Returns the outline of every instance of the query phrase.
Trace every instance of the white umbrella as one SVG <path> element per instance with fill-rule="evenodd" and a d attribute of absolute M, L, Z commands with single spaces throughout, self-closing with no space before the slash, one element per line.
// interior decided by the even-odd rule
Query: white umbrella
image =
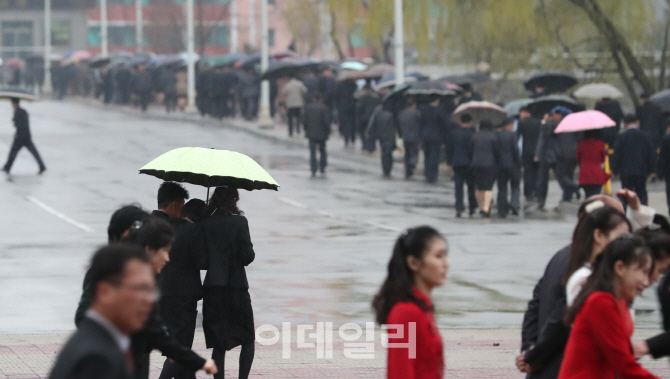
<path fill-rule="evenodd" d="M 0 90 L 0 99 L 8 99 L 17 98 L 21 100 L 28 101 L 38 101 L 40 96 L 35 95 L 31 92 L 25 89 L 18 87 L 2 87 Z"/>
<path fill-rule="evenodd" d="M 505 120 L 507 113 L 503 108 L 493 103 L 486 101 L 469 101 L 471 102 L 464 103 L 458 106 L 454 111 L 453 118 L 457 120 L 460 119 L 460 114 L 469 114 L 472 118 L 474 124 L 478 125 L 482 120 L 487 119 L 491 121 L 495 126 Z"/>
<path fill-rule="evenodd" d="M 587 98 L 596 99 L 609 98 L 614 99 L 623 97 L 623 93 L 613 85 L 605 83 L 590 83 L 592 84 L 587 84 L 581 87 L 574 92 L 574 96 L 581 98 Z"/>

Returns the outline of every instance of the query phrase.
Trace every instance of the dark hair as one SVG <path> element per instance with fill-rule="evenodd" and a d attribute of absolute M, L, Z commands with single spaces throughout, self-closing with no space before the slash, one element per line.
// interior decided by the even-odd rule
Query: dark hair
<path fill-rule="evenodd" d="M 460 117 L 460 121 L 463 123 L 467 123 L 472 122 L 472 118 L 470 114 L 462 114 Z"/>
<path fill-rule="evenodd" d="M 147 264 L 151 264 L 151 260 L 144 250 L 135 245 L 122 243 L 115 243 L 104 247 L 95 252 L 91 260 L 90 267 L 87 274 L 90 281 L 91 288 L 96 292 L 98 283 L 102 282 L 119 283 L 124 279 L 127 263 L 132 260 L 138 260 Z"/>
<path fill-rule="evenodd" d="M 313 95 L 313 99 L 316 101 L 321 101 L 325 98 L 324 97 L 321 93 L 317 93 Z"/>
<path fill-rule="evenodd" d="M 131 205 L 123 206 L 113 213 L 110 220 L 108 228 L 108 239 L 109 243 L 120 241 L 126 230 L 130 229 L 133 224 L 137 221 L 143 222 L 151 216 L 137 204 L 133 204 Z"/>
<path fill-rule="evenodd" d="M 601 139 L 602 137 L 602 133 L 599 131 L 601 130 L 586 130 L 583 135 L 583 139 Z"/>
<path fill-rule="evenodd" d="M 18 104 L 20 103 L 20 99 L 15 97 L 12 97 L 11 99 L 11 103 L 19 105 Z"/>
<path fill-rule="evenodd" d="M 388 269 L 387 276 L 381 288 L 372 300 L 372 307 L 376 316 L 376 320 L 380 325 L 386 323 L 389 314 L 393 306 L 399 302 L 412 302 L 418 305 L 422 310 L 427 311 L 433 310 L 423 300 L 415 297 L 412 291 L 414 280 L 413 273 L 407 263 L 407 257 L 412 256 L 422 261 L 425 251 L 430 241 L 435 238 L 445 239 L 437 230 L 429 226 L 420 226 L 406 230 L 395 242 L 391 259 L 388 264 Z"/>
<path fill-rule="evenodd" d="M 643 99 L 648 99 L 650 98 L 650 94 L 649 93 L 645 91 L 640 94 L 640 98 Z"/>
<path fill-rule="evenodd" d="M 222 186 L 216 188 L 209 201 L 209 204 L 207 210 L 207 215 L 211 215 L 216 212 L 226 215 L 243 215 L 244 213 L 236 206 L 239 199 L 239 194 L 238 189 L 233 187 Z"/>
<path fill-rule="evenodd" d="M 635 114 L 626 114 L 623 119 L 624 124 L 628 124 L 637 122 L 638 120 Z"/>
<path fill-rule="evenodd" d="M 634 237 L 627 233 L 610 242 L 596 259 L 593 266 L 593 271 L 577 296 L 572 306 L 567 308 L 564 319 L 565 325 L 572 325 L 577 314 L 581 309 L 589 296 L 597 291 L 602 291 L 615 295 L 614 280 L 615 276 L 614 269 L 616 262 L 621 261 L 627 266 L 634 264 L 642 265 L 650 258 L 651 252 L 642 239 Z"/>
<path fill-rule="evenodd" d="M 157 217 L 152 217 L 147 220 L 138 228 L 133 227 L 128 235 L 123 240 L 123 242 L 128 242 L 135 243 L 144 248 L 157 249 L 166 247 L 172 244 L 175 238 L 175 233 L 174 229 L 169 222 Z"/>
<path fill-rule="evenodd" d="M 184 200 L 189 198 L 189 194 L 187 190 L 180 184 L 175 182 L 166 181 L 161 184 L 158 191 L 157 198 L 158 208 L 163 208 L 169 206 L 173 201 Z"/>
<path fill-rule="evenodd" d="M 519 113 L 524 112 L 530 113 L 529 112 L 528 107 L 526 106 L 524 106 L 520 108 Z"/>
<path fill-rule="evenodd" d="M 486 119 L 485 119 L 480 122 L 479 127 L 480 130 L 484 130 L 487 131 L 495 129 L 493 124 L 490 120 Z"/>
<path fill-rule="evenodd" d="M 604 205 L 589 212 L 587 204 L 587 210 L 580 217 L 573 234 L 570 256 L 567 270 L 563 278 L 563 284 L 566 284 L 571 275 L 585 264 L 590 261 L 593 251 L 594 237 L 594 231 L 598 229 L 603 233 L 608 234 L 620 224 L 625 223 L 630 227 L 630 224 L 625 215 L 615 208 L 610 206 Z M 590 203 L 594 205 L 598 202 L 597 200 Z"/>
<path fill-rule="evenodd" d="M 653 229 L 648 226 L 635 232 L 635 236 L 642 239 L 650 250 L 653 258 L 652 271 L 655 269 L 655 265 L 657 261 L 670 258 L 670 234 L 661 229 Z"/>
<path fill-rule="evenodd" d="M 195 222 L 199 221 L 204 218 L 206 214 L 207 204 L 203 200 L 197 199 L 192 199 L 185 203 L 180 216 L 183 218 L 187 218 L 192 221 Z"/>

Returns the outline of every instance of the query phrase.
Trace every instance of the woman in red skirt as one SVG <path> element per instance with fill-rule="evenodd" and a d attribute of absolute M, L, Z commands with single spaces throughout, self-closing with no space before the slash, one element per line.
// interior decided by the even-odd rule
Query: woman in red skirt
<path fill-rule="evenodd" d="M 387 379 L 435 379 L 442 378 L 444 374 L 444 361 L 442 340 L 433 315 L 434 309 L 430 298 L 433 288 L 444 284 L 449 266 L 447 255 L 448 250 L 445 239 L 433 227 L 422 226 L 406 230 L 396 241 L 391 259 L 388 266 L 388 275 L 379 292 L 372 302 L 378 324 L 388 326 L 388 362 Z"/>
<path fill-rule="evenodd" d="M 609 180 L 610 175 L 605 173 L 602 166 L 607 155 L 605 142 L 597 138 L 598 136 L 598 131 L 594 130 L 585 131 L 584 138 L 578 144 L 576 155 L 576 162 L 580 165 L 579 178 L 579 186 L 584 189 L 586 198 L 601 193 L 603 185 Z"/>

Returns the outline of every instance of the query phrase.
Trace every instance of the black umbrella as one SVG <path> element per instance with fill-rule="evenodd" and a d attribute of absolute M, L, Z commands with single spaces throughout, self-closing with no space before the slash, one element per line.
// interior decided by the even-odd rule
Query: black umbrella
<path fill-rule="evenodd" d="M 447 86 L 443 80 L 433 80 L 429 81 L 417 81 L 410 84 L 407 94 L 412 95 L 425 95 L 448 96 L 454 96 L 458 93 L 452 89 Z"/>
<path fill-rule="evenodd" d="M 536 117 L 541 118 L 552 110 L 555 106 L 563 106 L 574 112 L 577 112 L 585 110 L 585 105 L 565 95 L 550 95 L 538 98 L 531 103 L 527 105 L 527 108 L 532 115 Z"/>
<path fill-rule="evenodd" d="M 670 112 L 670 88 L 665 90 L 661 91 L 654 94 L 650 97 L 650 101 L 655 104 L 659 106 L 664 112 Z"/>
<path fill-rule="evenodd" d="M 92 68 L 101 68 L 105 66 L 110 63 L 111 59 L 109 58 L 96 58 L 89 63 L 89 67 Z"/>
<path fill-rule="evenodd" d="M 555 70 L 541 72 L 532 76 L 524 82 L 524 85 L 527 90 L 534 92 L 537 87 L 543 87 L 545 93 L 560 92 L 565 92 L 568 88 L 572 87 L 578 83 L 577 79 L 571 74 L 566 72 Z"/>
<path fill-rule="evenodd" d="M 160 68 L 158 67 L 162 67 L 169 68 L 174 66 L 178 67 L 181 66 L 186 63 L 183 58 L 179 55 L 171 55 L 160 60 L 156 63 L 155 67 Z"/>
<path fill-rule="evenodd" d="M 451 75 L 442 77 L 437 80 L 444 80 L 462 87 L 463 86 L 469 84 L 475 83 L 479 83 L 487 81 L 491 78 L 486 74 L 478 73 L 472 73 L 474 74 L 456 75 Z"/>
<path fill-rule="evenodd" d="M 261 80 L 272 80 L 284 77 L 292 76 L 308 70 L 315 70 L 322 66 L 323 62 L 308 58 L 303 59 L 288 61 L 276 62 L 269 66 L 269 68 L 262 74 Z"/>
<path fill-rule="evenodd" d="M 389 109 L 399 110 L 400 101 L 404 101 L 404 96 L 410 87 L 409 83 L 404 83 L 392 91 L 384 95 L 381 101 L 383 105 Z"/>

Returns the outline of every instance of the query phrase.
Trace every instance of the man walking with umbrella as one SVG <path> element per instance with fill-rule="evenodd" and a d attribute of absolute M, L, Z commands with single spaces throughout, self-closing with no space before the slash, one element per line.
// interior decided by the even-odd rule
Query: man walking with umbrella
<path fill-rule="evenodd" d="M 10 151 L 7 161 L 2 170 L 8 175 L 19 151 L 22 147 L 26 147 L 36 160 L 39 166 L 39 170 L 38 174 L 42 174 L 46 169 L 46 168 L 32 140 L 29 125 L 29 118 L 28 114 L 19 104 L 19 98 L 12 98 L 11 102 L 14 109 L 14 114 L 13 121 L 16 128 L 16 132 Z"/>

